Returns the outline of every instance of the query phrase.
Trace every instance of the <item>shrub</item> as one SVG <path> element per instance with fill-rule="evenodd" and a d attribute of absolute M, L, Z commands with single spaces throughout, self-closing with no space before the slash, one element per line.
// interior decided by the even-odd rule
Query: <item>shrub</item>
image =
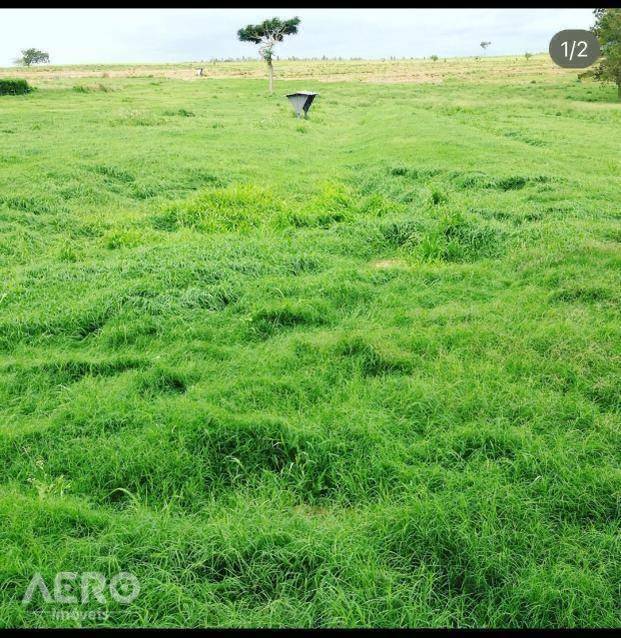
<path fill-rule="evenodd" d="M 32 91 L 32 88 L 25 79 L 0 79 L 0 95 L 19 95 L 26 94 Z"/>

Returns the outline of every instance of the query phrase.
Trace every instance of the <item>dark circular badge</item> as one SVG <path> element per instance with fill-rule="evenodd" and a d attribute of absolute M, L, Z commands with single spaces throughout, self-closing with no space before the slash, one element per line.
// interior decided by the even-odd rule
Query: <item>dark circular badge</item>
<path fill-rule="evenodd" d="M 596 37 L 591 31 L 578 29 L 570 29 L 557 32 L 550 41 L 549 49 L 549 53 L 553 61 L 558 65 L 565 68 L 585 68 L 591 65 L 597 61 L 601 54 L 600 46 Z"/>

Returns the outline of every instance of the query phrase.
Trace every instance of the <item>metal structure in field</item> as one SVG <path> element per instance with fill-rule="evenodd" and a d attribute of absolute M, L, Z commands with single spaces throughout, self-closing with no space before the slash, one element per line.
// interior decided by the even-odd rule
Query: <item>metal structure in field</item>
<path fill-rule="evenodd" d="M 319 94 L 305 91 L 301 91 L 286 95 L 292 105 L 298 118 L 301 117 L 302 113 L 306 116 L 315 98 Z"/>

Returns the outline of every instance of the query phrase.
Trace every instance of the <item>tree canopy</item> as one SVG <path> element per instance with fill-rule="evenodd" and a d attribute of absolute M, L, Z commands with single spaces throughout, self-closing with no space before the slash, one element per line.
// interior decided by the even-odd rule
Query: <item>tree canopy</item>
<path fill-rule="evenodd" d="M 602 60 L 593 70 L 591 74 L 597 79 L 603 82 L 613 82 L 617 84 L 619 100 L 621 97 L 621 9 L 617 8 L 594 9 L 595 23 L 592 30 L 600 42 L 602 54 Z"/>
<path fill-rule="evenodd" d="M 252 42 L 256 44 L 273 42 L 274 44 L 282 41 L 285 35 L 291 35 L 297 33 L 300 18 L 296 17 L 288 20 L 282 20 L 278 18 L 274 18 L 266 20 L 259 24 L 253 25 L 251 24 L 238 30 L 237 34 L 240 41 Z"/>
<path fill-rule="evenodd" d="M 17 65 L 30 66 L 33 64 L 50 63 L 49 53 L 33 48 L 29 48 L 21 51 L 21 56 L 14 61 Z"/>
<path fill-rule="evenodd" d="M 269 92 L 273 93 L 273 66 L 272 61 L 274 53 L 274 47 L 283 40 L 285 35 L 292 35 L 297 33 L 301 18 L 295 17 L 288 20 L 282 20 L 279 18 L 274 18 L 266 20 L 259 24 L 254 25 L 250 24 L 238 30 L 237 34 L 240 41 L 249 42 L 260 45 L 259 50 L 260 55 L 266 62 L 268 66 L 269 78 Z"/>

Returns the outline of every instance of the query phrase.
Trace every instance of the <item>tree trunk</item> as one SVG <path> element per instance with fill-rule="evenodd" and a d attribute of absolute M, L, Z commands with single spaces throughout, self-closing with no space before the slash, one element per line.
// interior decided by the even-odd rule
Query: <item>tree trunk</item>
<path fill-rule="evenodd" d="M 273 64 L 271 60 L 268 60 L 267 63 L 268 67 L 269 89 L 269 94 L 272 95 L 273 93 L 273 83 L 274 75 Z"/>

